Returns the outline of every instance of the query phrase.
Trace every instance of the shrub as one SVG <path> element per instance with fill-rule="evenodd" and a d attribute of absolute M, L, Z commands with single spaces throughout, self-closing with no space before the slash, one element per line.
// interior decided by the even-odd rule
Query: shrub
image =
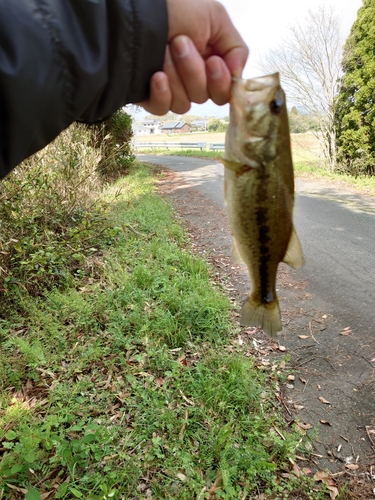
<path fill-rule="evenodd" d="M 102 152 L 102 156 L 99 165 L 99 169 L 102 176 L 107 180 L 111 179 L 113 180 L 127 173 L 129 165 L 134 161 L 135 157 L 133 153 L 131 142 L 133 135 L 132 126 L 131 128 L 132 119 L 129 115 L 121 110 L 119 110 L 108 119 L 94 126 L 89 126 L 93 137 L 92 143 L 95 148 L 99 148 Z"/>
<path fill-rule="evenodd" d="M 53 142 L 41 151 L 26 160 L 0 183 L 0 300 L 4 301 L 12 288 L 38 295 L 42 290 L 66 282 L 67 269 L 79 271 L 86 256 L 97 252 L 98 235 L 110 243 L 119 231 L 111 226 L 103 209 L 96 201 L 105 181 L 126 172 L 126 168 L 133 159 L 130 147 L 131 129 L 131 118 L 124 113 L 119 112 L 102 124 L 91 128 L 81 124 L 74 124 L 66 130 Z"/>

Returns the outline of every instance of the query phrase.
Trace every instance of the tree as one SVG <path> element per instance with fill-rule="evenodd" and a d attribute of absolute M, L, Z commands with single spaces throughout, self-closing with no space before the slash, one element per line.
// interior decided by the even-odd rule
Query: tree
<path fill-rule="evenodd" d="M 269 73 L 279 71 L 289 102 L 307 111 L 319 124 L 319 131 L 314 131 L 320 142 L 325 159 L 331 170 L 336 168 L 336 138 L 334 105 L 337 92 L 337 83 L 341 74 L 342 40 L 340 27 L 341 23 L 339 18 L 331 7 L 322 6 L 315 10 L 309 10 L 304 23 L 290 27 L 290 34 L 278 47 L 271 49 L 259 65 L 262 70 Z"/>
<path fill-rule="evenodd" d="M 92 142 L 93 146 L 101 150 L 103 154 L 99 164 L 99 170 L 104 177 L 113 179 L 125 174 L 135 158 L 131 142 L 133 136 L 132 125 L 132 117 L 121 109 L 116 112 L 108 119 L 93 125 L 86 125 L 91 132 Z"/>
<path fill-rule="evenodd" d="M 319 131 L 319 124 L 314 115 L 310 113 L 300 113 L 294 105 L 289 113 L 289 128 L 291 133 L 305 133 L 309 131 L 315 132 Z"/>
<path fill-rule="evenodd" d="M 228 124 L 223 122 L 221 119 L 217 118 L 213 118 L 208 121 L 208 131 L 211 132 L 223 132 L 227 130 Z"/>
<path fill-rule="evenodd" d="M 364 0 L 363 5 L 358 11 L 357 18 L 352 27 L 344 47 L 344 54 L 342 63 L 343 75 L 341 79 L 341 87 L 336 103 L 337 153 L 339 161 L 346 171 L 357 174 L 375 175 L 375 82 L 374 78 L 375 72 L 375 52 L 374 48 L 375 40 L 375 0 Z"/>

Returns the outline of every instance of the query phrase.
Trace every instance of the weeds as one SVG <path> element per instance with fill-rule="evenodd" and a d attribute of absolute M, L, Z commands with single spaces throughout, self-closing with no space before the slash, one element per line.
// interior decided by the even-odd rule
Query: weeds
<path fill-rule="evenodd" d="M 75 271 L 78 272 L 88 254 L 94 255 L 98 253 L 101 246 L 111 244 L 117 235 L 118 229 L 108 226 L 103 203 L 98 199 L 103 187 L 103 171 L 105 170 L 104 151 L 109 155 L 107 143 L 112 136 L 107 133 L 104 141 L 93 143 L 93 135 L 85 126 L 76 124 L 70 127 L 45 149 L 27 160 L 10 174 L 0 185 L 0 295 L 4 304 L 11 290 L 15 290 L 38 294 L 43 288 L 68 283 Z M 127 157 L 120 148 L 112 153 L 112 157 L 121 156 L 123 163 Z"/>
<path fill-rule="evenodd" d="M 375 176 L 356 176 L 337 171 L 338 172 L 331 172 L 324 168 L 320 168 L 314 165 L 307 164 L 302 162 L 298 162 L 294 164 L 295 174 L 301 176 L 306 175 L 310 175 L 316 178 L 320 178 L 339 181 L 355 187 L 366 192 L 371 195 L 375 195 Z"/>

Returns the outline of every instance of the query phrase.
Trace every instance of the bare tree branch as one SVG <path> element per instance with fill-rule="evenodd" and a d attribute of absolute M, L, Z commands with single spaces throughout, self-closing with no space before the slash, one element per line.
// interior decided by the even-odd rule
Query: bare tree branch
<path fill-rule="evenodd" d="M 316 118 L 319 124 L 320 131 L 316 134 L 320 141 L 325 159 L 332 171 L 336 166 L 336 137 L 334 117 L 334 101 L 339 89 L 338 82 L 341 75 L 341 64 L 343 40 L 341 33 L 341 19 L 332 8 L 323 5 L 313 11 L 309 10 L 304 23 L 291 26 L 289 36 L 281 42 L 279 46 L 270 50 L 258 64 L 261 70 L 268 73 L 279 71 L 289 102 L 306 110 Z"/>

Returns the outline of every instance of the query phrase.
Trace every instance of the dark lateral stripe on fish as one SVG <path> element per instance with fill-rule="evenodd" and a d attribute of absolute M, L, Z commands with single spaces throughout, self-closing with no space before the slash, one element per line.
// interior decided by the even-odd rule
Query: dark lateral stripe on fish
<path fill-rule="evenodd" d="M 259 232 L 259 240 L 260 264 L 259 268 L 260 276 L 261 297 L 262 303 L 268 303 L 274 301 L 274 296 L 269 281 L 269 271 L 268 266 L 270 259 L 269 244 L 271 240 L 270 235 L 270 229 L 268 223 L 268 217 L 267 208 L 264 207 L 264 201 L 267 197 L 267 184 L 268 176 L 265 168 L 263 166 L 257 170 L 257 174 L 258 186 L 256 194 L 256 201 L 259 208 L 256 211 L 256 216 Z"/>

